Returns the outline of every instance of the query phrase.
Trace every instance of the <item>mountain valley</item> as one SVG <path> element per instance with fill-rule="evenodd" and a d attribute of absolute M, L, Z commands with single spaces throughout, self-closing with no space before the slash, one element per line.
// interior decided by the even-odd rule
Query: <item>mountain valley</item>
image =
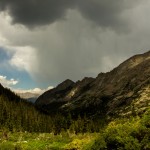
<path fill-rule="evenodd" d="M 7 150 L 5 149 L 14 150 L 65 150 L 114 150 L 118 149 L 133 150 L 150 150 L 150 70 L 150 50 L 147 53 L 136 55 L 130 58 L 109 72 L 105 73 L 100 73 L 96 78 L 86 77 L 83 80 L 75 82 L 68 79 L 63 82 L 56 87 L 45 92 L 41 95 L 30 93 L 20 93 L 20 97 L 9 89 L 3 87 L 0 83 L 0 150 Z M 31 97 L 36 97 L 37 99 L 35 103 L 27 101 Z"/>

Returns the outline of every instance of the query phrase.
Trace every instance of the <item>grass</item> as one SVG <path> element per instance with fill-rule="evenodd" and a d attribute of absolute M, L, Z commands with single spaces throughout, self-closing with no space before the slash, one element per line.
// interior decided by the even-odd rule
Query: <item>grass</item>
<path fill-rule="evenodd" d="M 27 133 L 21 132 L 17 132 L 13 133 L 9 132 L 8 135 L 8 140 L 2 139 L 0 141 L 0 150 L 72 150 L 70 149 L 79 150 L 84 149 L 84 148 L 98 137 L 98 133 L 94 133 L 78 134 L 79 135 L 64 133 L 59 135 L 55 135 L 50 133 L 31 133 L 25 132 Z M 2 134 L 1 132 L 0 134 Z"/>

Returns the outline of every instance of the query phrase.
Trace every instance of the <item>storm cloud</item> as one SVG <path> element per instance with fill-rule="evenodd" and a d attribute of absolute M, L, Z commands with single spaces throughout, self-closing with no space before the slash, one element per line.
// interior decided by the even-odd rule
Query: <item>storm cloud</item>
<path fill-rule="evenodd" d="M 54 22 L 64 17 L 66 10 L 72 6 L 74 1 L 70 0 L 32 0 L 1 0 L 0 3 L 0 7 L 1 11 L 7 11 L 12 17 L 12 23 L 19 23 L 25 25 L 29 27 L 39 26 L 42 25 L 46 25 Z"/>
<path fill-rule="evenodd" d="M 0 46 L 6 48 L 13 49 L 13 54 L 9 61 L 10 65 L 17 68 L 19 70 L 24 70 L 35 80 L 41 84 L 50 85 L 54 86 L 66 79 L 69 78 L 75 81 L 83 78 L 86 76 L 96 77 L 98 73 L 109 71 L 131 56 L 140 53 L 144 53 L 150 49 L 150 21 L 148 17 L 150 11 L 149 7 L 150 1 L 146 0 L 141 1 L 137 0 L 90 0 L 65 0 L 54 0 L 56 1 L 48 0 L 41 1 L 29 0 L 24 1 L 20 0 L 0 0 L 0 5 L 2 13 L 0 13 Z M 55 10 L 53 12 L 49 11 L 53 9 Z M 9 23 L 12 20 L 14 24 Z M 25 26 L 16 25 L 18 24 L 21 24 Z M 31 30 L 35 27 L 35 30 Z"/>
<path fill-rule="evenodd" d="M 124 17 L 123 19 L 122 13 L 127 9 L 129 9 L 136 6 L 139 1 L 140 0 L 114 0 L 116 1 L 108 0 L 43 0 L 1 0 L 0 3 L 0 10 L 2 11 L 6 11 L 12 18 L 12 23 L 16 24 L 17 23 L 22 24 L 28 27 L 29 28 L 38 27 L 43 25 L 47 25 L 56 22 L 56 21 L 66 19 L 66 12 L 71 9 L 77 9 L 83 16 L 84 17 L 90 20 L 96 24 L 96 25 L 107 28 L 108 27 L 117 30 L 123 29 L 123 27 L 125 31 L 127 27 L 127 21 Z"/>
<path fill-rule="evenodd" d="M 136 6 L 139 2 L 138 0 L 134 1 L 136 0 L 129 1 L 131 0 L 114 0 L 116 1 L 110 0 L 78 0 L 78 2 L 77 6 L 79 10 L 85 18 L 89 19 L 94 22 L 98 25 L 102 27 L 108 28 L 112 28 L 116 30 L 128 30 L 128 22 L 126 18 L 125 19 L 123 15 L 124 11 L 125 11 L 132 8 Z"/>

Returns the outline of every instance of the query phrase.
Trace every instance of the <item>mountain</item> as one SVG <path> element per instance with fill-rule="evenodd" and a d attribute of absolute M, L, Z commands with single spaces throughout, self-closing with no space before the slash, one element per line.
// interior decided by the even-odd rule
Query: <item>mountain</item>
<path fill-rule="evenodd" d="M 35 103 L 35 102 L 40 95 L 39 93 L 33 93 L 29 92 L 21 93 L 19 92 L 15 94 L 17 94 L 17 95 L 24 99 L 25 99 L 30 102 Z"/>
<path fill-rule="evenodd" d="M 132 113 L 143 113 L 150 104 L 150 94 L 149 96 L 150 90 L 150 51 L 146 52 L 148 53 L 140 54 L 136 55 L 130 58 L 111 71 L 106 73 L 101 73 L 95 78 L 87 78 L 87 77 L 82 80 L 75 83 L 73 81 L 69 80 L 64 81 L 55 88 L 44 93 L 36 100 L 35 104 L 39 107 L 43 108 L 51 113 L 57 112 L 70 112 L 79 114 L 83 114 L 85 113 L 91 115 L 101 114 L 111 116 L 122 115 L 120 116 L 129 115 Z"/>
<path fill-rule="evenodd" d="M 66 80 L 62 83 L 57 86 L 57 87 L 46 92 L 40 96 L 36 102 L 36 104 L 40 104 L 42 105 L 43 103 L 43 98 L 44 100 L 44 104 L 48 104 L 54 102 L 59 102 L 64 101 L 66 95 L 68 91 L 70 91 L 73 87 L 74 84 L 76 84 L 72 81 L 68 79 L 69 80 Z M 40 100 L 41 98 L 42 100 Z"/>
<path fill-rule="evenodd" d="M 17 102 L 22 101 L 22 99 L 9 89 L 8 88 L 4 88 L 1 84 L 0 82 L 0 96 L 4 96 L 5 97 L 11 101 L 13 101 Z"/>

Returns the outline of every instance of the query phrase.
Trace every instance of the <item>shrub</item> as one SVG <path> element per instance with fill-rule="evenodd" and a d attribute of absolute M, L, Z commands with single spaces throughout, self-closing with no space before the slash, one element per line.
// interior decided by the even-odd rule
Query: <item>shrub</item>
<path fill-rule="evenodd" d="M 8 142 L 3 141 L 5 142 L 1 143 L 0 144 L 0 150 L 15 150 L 15 148 L 13 144 L 14 143 Z"/>
<path fill-rule="evenodd" d="M 97 149 L 101 150 L 105 149 L 112 150 L 118 150 L 116 149 L 123 150 L 145 150 L 150 149 L 150 111 L 147 111 L 141 118 L 139 117 L 132 117 L 129 119 L 124 119 L 113 121 L 110 123 L 109 124 L 100 136 L 101 137 L 98 137 L 89 149 L 93 150 L 97 150 Z"/>

